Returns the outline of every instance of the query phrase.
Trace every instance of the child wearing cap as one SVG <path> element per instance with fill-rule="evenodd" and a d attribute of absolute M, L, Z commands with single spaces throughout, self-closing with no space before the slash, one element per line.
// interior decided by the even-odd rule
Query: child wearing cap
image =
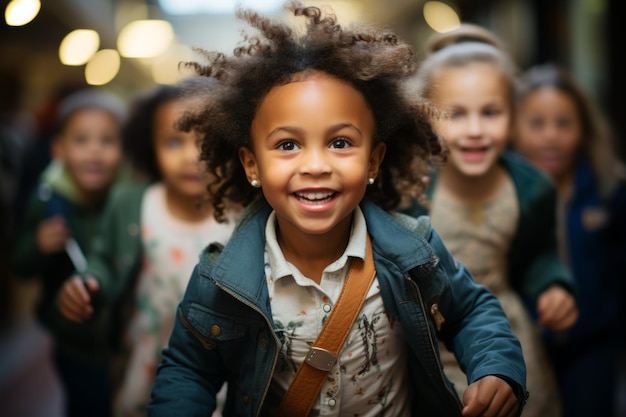
<path fill-rule="evenodd" d="M 25 208 L 12 253 L 12 273 L 21 279 L 37 279 L 41 291 L 36 307 L 36 318 L 51 334 L 55 342 L 54 361 L 63 382 L 67 398 L 67 416 L 109 416 L 111 395 L 108 360 L 107 313 L 101 310 L 90 322 L 82 324 L 71 323 L 63 318 L 56 307 L 56 297 L 62 282 L 76 270 L 80 272 L 99 218 L 111 185 L 123 178 L 120 129 L 126 109 L 124 101 L 116 95 L 97 89 L 84 89 L 69 96 L 60 104 L 57 121 L 57 133 L 51 144 L 52 161 L 41 175 L 39 183 Z"/>

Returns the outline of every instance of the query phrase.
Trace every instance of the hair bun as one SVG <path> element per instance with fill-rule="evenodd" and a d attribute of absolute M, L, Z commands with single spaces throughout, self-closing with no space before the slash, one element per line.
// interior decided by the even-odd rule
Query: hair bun
<path fill-rule="evenodd" d="M 434 53 L 450 45 L 466 42 L 476 42 L 488 44 L 502 50 L 504 49 L 501 41 L 491 32 L 485 28 L 475 24 L 467 23 L 462 23 L 459 27 L 447 32 L 434 34 L 428 41 L 425 46 L 425 50 L 427 55 Z"/>

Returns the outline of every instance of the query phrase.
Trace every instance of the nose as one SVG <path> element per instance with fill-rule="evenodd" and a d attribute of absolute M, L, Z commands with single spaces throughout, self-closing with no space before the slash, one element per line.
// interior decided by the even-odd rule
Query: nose
<path fill-rule="evenodd" d="M 199 146 L 196 142 L 192 141 L 186 141 L 184 148 L 184 157 L 186 162 L 193 163 L 198 163 L 200 155 L 200 150 Z"/>
<path fill-rule="evenodd" d="M 316 147 L 306 149 L 301 153 L 299 173 L 309 175 L 318 176 L 330 173 L 332 169 L 328 153 L 326 148 Z"/>
<path fill-rule="evenodd" d="M 560 130 L 558 126 L 554 123 L 545 123 L 542 128 L 541 132 L 542 136 L 544 142 L 549 143 L 556 142 L 560 134 Z"/>
<path fill-rule="evenodd" d="M 478 137 L 482 135 L 483 130 L 483 126 L 481 118 L 477 115 L 470 115 L 467 120 L 467 131 L 469 136 L 474 137 Z"/>
<path fill-rule="evenodd" d="M 89 155 L 92 157 L 96 158 L 100 156 L 106 147 L 103 143 L 103 141 L 98 137 L 94 137 L 89 140 L 88 140 L 86 148 Z"/>

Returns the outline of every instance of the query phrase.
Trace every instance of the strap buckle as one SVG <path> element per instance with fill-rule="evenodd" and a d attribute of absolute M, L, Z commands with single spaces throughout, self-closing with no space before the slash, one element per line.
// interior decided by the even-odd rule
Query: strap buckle
<path fill-rule="evenodd" d="M 327 350 L 317 347 L 311 347 L 304 361 L 316 369 L 328 372 L 332 369 L 337 360 L 337 356 L 331 352 Z"/>

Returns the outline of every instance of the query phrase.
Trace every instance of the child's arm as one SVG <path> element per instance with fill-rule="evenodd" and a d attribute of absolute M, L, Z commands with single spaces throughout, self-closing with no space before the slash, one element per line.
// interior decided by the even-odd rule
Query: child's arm
<path fill-rule="evenodd" d="M 511 386 L 504 380 L 496 376 L 487 376 L 469 385 L 464 394 L 463 399 L 464 407 L 461 414 L 465 417 L 491 416 L 498 417 L 514 417 L 519 415 L 519 402 Z"/>
<path fill-rule="evenodd" d="M 186 291 L 175 315 L 175 324 L 167 347 L 162 350 L 161 355 L 162 359 L 157 371 L 156 379 L 152 388 L 151 399 L 148 405 L 148 414 L 152 417 L 167 417 L 179 414 L 182 406 L 187 414 L 211 416 L 217 406 L 216 396 L 222 385 L 223 378 L 218 377 L 222 365 L 219 350 L 212 346 L 208 346 L 202 343 L 196 331 L 191 331 L 188 324 L 183 323 L 184 307 L 186 303 L 187 293 L 197 291 L 199 286 L 195 283 L 206 279 L 199 277 L 197 266 L 191 277 Z"/>
<path fill-rule="evenodd" d="M 571 293 L 559 285 L 555 284 L 550 287 L 540 294 L 537 302 L 538 322 L 541 325 L 556 331 L 565 330 L 574 325 L 578 317 L 578 310 L 575 299 Z"/>
<path fill-rule="evenodd" d="M 515 237 L 509 252 L 509 272 L 512 285 L 526 298 L 537 307 L 540 295 L 556 283 L 575 297 L 576 286 L 571 272 L 559 257 L 556 227 L 556 208 L 557 196 L 555 186 L 547 177 L 528 165 L 524 164 L 517 165 L 512 164 L 510 168 L 518 173 L 512 176 L 518 190 L 520 203 L 520 219 Z"/>
<path fill-rule="evenodd" d="M 23 218 L 17 231 L 17 238 L 11 254 L 12 268 L 13 272 L 19 277 L 27 278 L 39 274 L 45 266 L 47 257 L 55 253 L 59 253 L 64 250 L 65 239 L 70 235 L 64 220 L 61 216 L 47 219 L 45 203 L 35 193 L 30 198 Z"/>
<path fill-rule="evenodd" d="M 87 259 L 86 271 L 80 271 L 80 275 L 71 276 L 63 285 L 58 295 L 57 303 L 62 314 L 68 319 L 73 321 L 82 322 L 89 318 L 97 310 L 99 305 L 111 305 L 119 298 L 121 293 L 126 290 L 126 286 L 131 286 L 140 262 L 140 254 L 141 242 L 139 234 L 139 210 L 143 187 L 134 186 L 117 186 L 112 190 L 98 223 L 98 229 L 91 242 L 90 249 Z M 135 225 L 136 233 L 131 236 L 128 231 L 131 225 Z"/>
<path fill-rule="evenodd" d="M 578 317 L 578 310 L 575 295 L 576 288 L 570 271 L 561 260 L 557 249 L 556 230 L 556 215 L 549 215 L 545 213 L 556 213 L 554 190 L 546 185 L 543 194 L 538 193 L 532 206 L 528 210 L 528 214 L 533 216 L 533 221 L 537 223 L 531 228 L 536 239 L 528 241 L 525 247 L 520 247 L 515 250 L 529 251 L 526 271 L 522 276 L 523 282 L 522 287 L 534 302 L 538 323 L 552 330 L 564 330 L 574 325 Z M 537 215 L 532 213 L 543 213 Z"/>
<path fill-rule="evenodd" d="M 92 315 L 94 311 L 92 304 L 92 295 L 99 290 L 99 283 L 92 277 L 88 276 L 84 278 L 75 275 L 66 280 L 61 289 L 57 300 L 60 312 L 69 320 L 74 322 L 81 323 L 89 319 Z"/>
<path fill-rule="evenodd" d="M 469 417 L 486 415 L 504 417 L 519 416 L 526 399 L 525 389 L 526 371 L 520 343 L 512 331 L 507 317 L 495 295 L 483 286 L 476 284 L 470 273 L 463 264 L 454 259 L 435 230 L 431 228 L 426 237 L 438 258 L 440 271 L 446 275 L 450 285 L 449 291 L 443 293 L 439 303 L 440 311 L 446 320 L 439 337 L 452 349 L 461 367 L 467 375 L 470 384 L 464 395 L 463 416 Z"/>
<path fill-rule="evenodd" d="M 38 225 L 36 235 L 36 244 L 39 252 L 45 255 L 63 251 L 65 248 L 65 241 L 69 238 L 70 233 L 65 220 L 62 216 L 58 215 L 57 216 L 42 220 Z"/>

